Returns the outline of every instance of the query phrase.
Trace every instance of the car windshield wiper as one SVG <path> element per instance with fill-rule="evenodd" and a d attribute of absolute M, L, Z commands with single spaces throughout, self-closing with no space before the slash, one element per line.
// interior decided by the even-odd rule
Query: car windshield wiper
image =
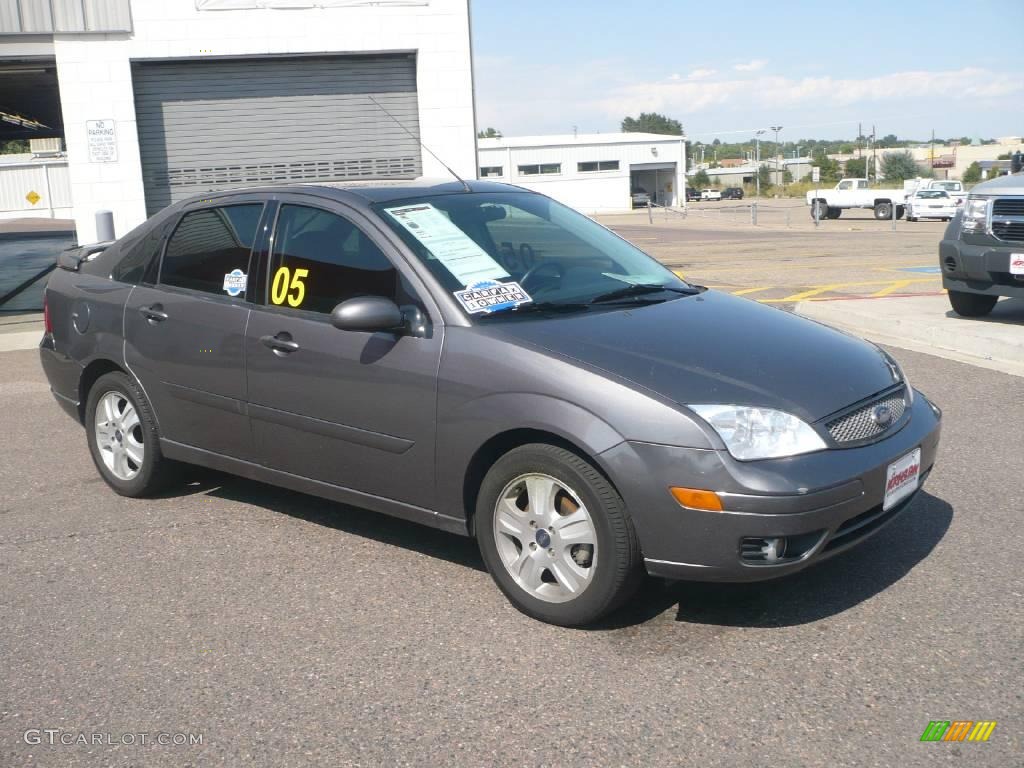
<path fill-rule="evenodd" d="M 648 294 L 666 291 L 686 295 L 692 295 L 697 293 L 696 289 L 657 284 L 638 283 L 601 294 L 591 300 L 589 304 L 603 303 Z"/>
<path fill-rule="evenodd" d="M 519 305 L 512 309 L 505 309 L 482 315 L 479 318 L 520 315 L 537 312 L 559 312 L 580 311 L 590 309 L 590 304 L 586 303 L 572 302 L 532 302 Z"/>

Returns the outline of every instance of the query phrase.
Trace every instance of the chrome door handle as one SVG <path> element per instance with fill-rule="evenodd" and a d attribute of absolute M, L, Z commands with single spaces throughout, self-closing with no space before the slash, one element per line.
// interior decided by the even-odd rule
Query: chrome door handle
<path fill-rule="evenodd" d="M 300 348 L 299 344 L 291 340 L 290 334 L 283 332 L 275 336 L 267 335 L 260 337 L 261 342 L 279 356 L 284 356 L 296 351 Z"/>

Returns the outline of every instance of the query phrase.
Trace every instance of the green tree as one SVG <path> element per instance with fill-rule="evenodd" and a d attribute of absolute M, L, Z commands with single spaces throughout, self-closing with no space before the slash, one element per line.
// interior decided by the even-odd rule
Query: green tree
<path fill-rule="evenodd" d="M 622 120 L 621 127 L 622 132 L 637 132 L 672 135 L 683 135 L 683 128 L 680 122 L 657 113 L 641 113 L 638 118 L 626 117 Z"/>
<path fill-rule="evenodd" d="M 849 143 L 845 143 L 840 145 L 839 152 L 843 154 L 852 154 L 854 150 L 854 146 Z"/>
<path fill-rule="evenodd" d="M 710 185 L 710 178 L 704 169 L 699 169 L 690 179 L 693 186 L 698 188 L 707 187 Z"/>
<path fill-rule="evenodd" d="M 0 141 L 0 154 L 20 154 L 29 152 L 29 140 L 9 140 L 7 141 Z"/>
<path fill-rule="evenodd" d="M 760 188 L 762 192 L 766 192 L 773 187 L 772 181 L 774 177 L 774 174 L 771 168 L 766 164 L 761 164 L 757 173 Z"/>
<path fill-rule="evenodd" d="M 996 159 L 999 160 L 1011 160 L 1012 158 L 1012 154 L 1008 152 L 1000 154 L 999 154 Z"/>
<path fill-rule="evenodd" d="M 904 149 L 904 151 L 888 152 L 884 154 L 881 163 L 881 171 L 886 180 L 890 182 L 901 182 L 908 179 L 912 179 L 922 175 L 922 170 L 918 166 L 911 152 Z"/>
<path fill-rule="evenodd" d="M 982 174 L 982 170 L 979 163 L 976 161 L 970 164 L 965 170 L 962 176 L 962 181 L 965 183 L 976 183 L 981 181 Z"/>
<path fill-rule="evenodd" d="M 812 156 L 811 166 L 820 168 L 820 172 L 821 182 L 834 183 L 839 180 L 840 172 L 840 166 L 838 162 L 829 158 L 822 148 L 817 148 Z"/>
<path fill-rule="evenodd" d="M 478 133 L 478 138 L 482 139 L 491 138 L 503 138 L 503 135 L 501 131 L 492 127 L 488 127 L 487 129 L 483 130 Z"/>
<path fill-rule="evenodd" d="M 879 139 L 876 145 L 883 148 L 891 148 L 899 146 L 899 141 L 897 136 L 893 134 L 888 134 Z"/>
<path fill-rule="evenodd" d="M 845 176 L 855 178 L 864 178 L 866 170 L 866 162 L 864 158 L 853 158 L 845 162 Z"/>

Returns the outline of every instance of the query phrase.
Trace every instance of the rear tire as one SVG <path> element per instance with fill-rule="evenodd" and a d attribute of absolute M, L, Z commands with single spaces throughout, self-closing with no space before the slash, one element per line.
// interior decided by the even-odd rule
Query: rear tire
<path fill-rule="evenodd" d="M 1000 297 L 983 294 L 979 294 L 949 290 L 948 295 L 951 306 L 956 313 L 964 317 L 982 317 L 988 315 L 992 310 Z"/>
<path fill-rule="evenodd" d="M 875 205 L 874 210 L 874 217 L 878 220 L 885 220 L 891 218 L 893 212 L 891 203 L 887 202 L 882 202 Z"/>
<path fill-rule="evenodd" d="M 579 626 L 589 624 L 617 609 L 632 596 L 644 577 L 639 543 L 624 502 L 609 481 L 588 462 L 568 450 L 548 444 L 528 444 L 512 450 L 496 461 L 484 478 L 478 495 L 474 523 L 483 560 L 497 585 L 517 610 L 535 619 L 560 626 Z"/>
<path fill-rule="evenodd" d="M 896 210 L 896 218 L 901 220 L 904 216 L 905 212 L 905 206 L 897 205 Z"/>
<path fill-rule="evenodd" d="M 130 497 L 139 497 L 153 494 L 167 487 L 176 478 L 178 466 L 162 456 L 152 409 L 144 394 L 132 378 L 121 372 L 113 372 L 100 376 L 89 391 L 85 412 L 85 425 L 90 453 L 101 477 L 117 494 Z"/>

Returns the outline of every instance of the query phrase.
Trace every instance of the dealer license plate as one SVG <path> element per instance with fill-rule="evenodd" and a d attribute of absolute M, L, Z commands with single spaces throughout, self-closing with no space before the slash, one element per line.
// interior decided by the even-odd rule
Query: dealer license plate
<path fill-rule="evenodd" d="M 888 466 L 883 511 L 889 509 L 912 494 L 918 487 L 919 483 L 921 451 L 919 447 Z"/>
<path fill-rule="evenodd" d="M 1019 275 L 1024 275 L 1024 253 L 1010 253 L 1010 274 Z"/>

